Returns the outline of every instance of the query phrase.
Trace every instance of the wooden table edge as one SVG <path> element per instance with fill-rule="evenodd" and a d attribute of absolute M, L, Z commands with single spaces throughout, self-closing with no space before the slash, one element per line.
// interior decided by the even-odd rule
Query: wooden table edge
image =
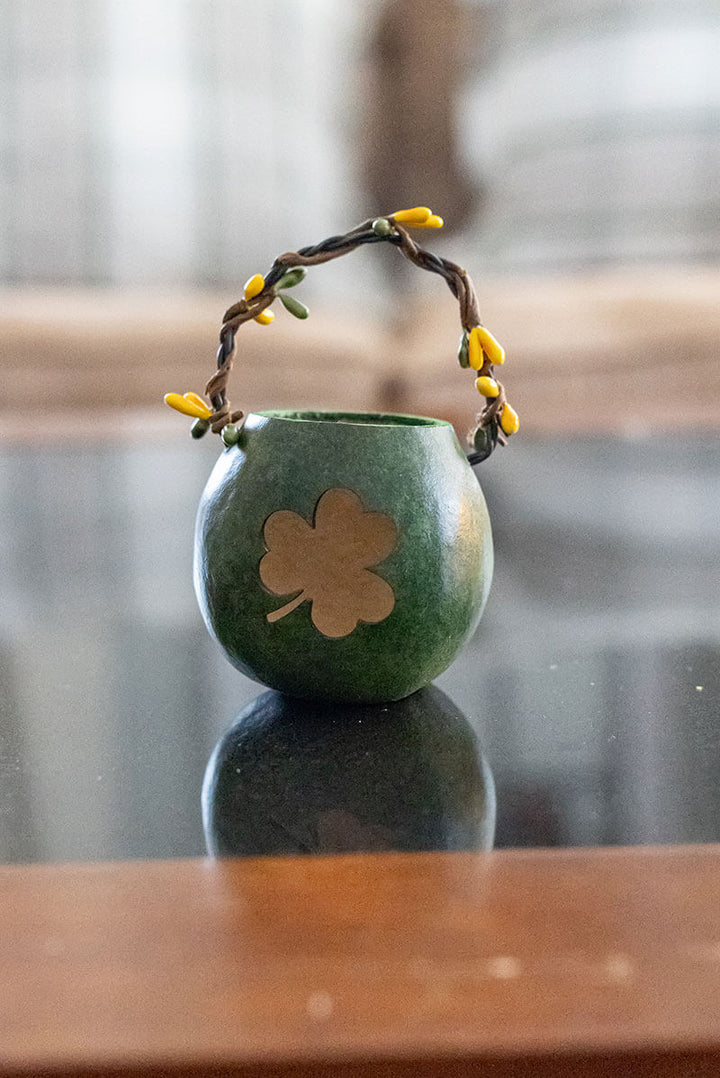
<path fill-rule="evenodd" d="M 4 866 L 0 871 L 0 1075 L 150 1075 L 181 1078 L 202 1074 L 324 1076 L 487 1074 L 492 1076 L 598 1074 L 720 1074 L 720 845 L 700 846 L 496 851 L 488 854 L 393 854 L 214 862 L 210 859 Z"/>

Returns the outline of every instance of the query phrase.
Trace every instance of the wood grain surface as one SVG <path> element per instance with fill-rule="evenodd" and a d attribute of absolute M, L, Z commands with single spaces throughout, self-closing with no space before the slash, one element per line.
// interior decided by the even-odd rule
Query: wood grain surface
<path fill-rule="evenodd" d="M 0 872 L 0 1074 L 316 1075 L 482 1075 L 720 1074 L 720 847 L 681 848 L 590 851 L 520 851 L 478 855 L 388 855 L 214 862 L 193 861 L 4 867 Z"/>

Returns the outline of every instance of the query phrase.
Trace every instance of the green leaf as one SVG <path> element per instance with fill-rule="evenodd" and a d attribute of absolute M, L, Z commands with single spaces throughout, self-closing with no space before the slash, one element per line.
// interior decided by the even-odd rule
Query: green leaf
<path fill-rule="evenodd" d="M 473 440 L 473 445 L 475 452 L 475 459 L 474 463 L 479 463 L 489 457 L 493 451 L 495 443 L 493 432 L 489 425 L 484 427 L 479 427 L 474 431 Z"/>
<path fill-rule="evenodd" d="M 210 424 L 207 419 L 197 418 L 192 425 L 190 431 L 192 438 L 198 439 L 204 436 L 210 428 Z"/>
<path fill-rule="evenodd" d="M 294 287 L 305 279 L 307 272 L 304 267 L 297 267 L 290 270 L 284 274 L 275 287 L 278 289 L 285 289 Z"/>
<path fill-rule="evenodd" d="M 458 355 L 458 359 L 459 363 L 462 368 L 470 368 L 469 355 L 469 335 L 466 329 L 464 330 L 460 340 Z"/>
<path fill-rule="evenodd" d="M 310 313 L 308 307 L 293 297 L 284 295 L 279 297 L 286 310 L 297 318 L 302 319 L 306 319 Z"/>

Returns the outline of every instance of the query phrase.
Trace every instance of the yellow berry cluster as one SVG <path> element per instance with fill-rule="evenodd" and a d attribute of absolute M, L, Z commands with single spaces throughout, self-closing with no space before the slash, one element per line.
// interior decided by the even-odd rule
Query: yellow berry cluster
<path fill-rule="evenodd" d="M 434 213 L 427 207 L 413 207 L 406 209 L 397 211 L 389 216 L 389 220 L 412 227 L 421 228 L 442 228 L 444 223 L 443 219 Z"/>
<path fill-rule="evenodd" d="M 459 357 L 461 365 L 470 367 L 480 373 L 475 382 L 478 391 L 483 398 L 493 399 L 499 396 L 501 387 L 492 374 L 492 365 L 502 365 L 505 361 L 505 351 L 493 335 L 484 326 L 476 326 L 463 334 Z M 519 428 L 519 416 L 508 402 L 503 402 L 499 415 L 500 426 L 506 435 L 513 435 Z"/>
<path fill-rule="evenodd" d="M 265 285 L 265 278 L 260 274 L 255 274 L 248 279 L 244 286 L 244 292 L 243 297 L 245 301 L 249 301 L 261 293 Z M 254 317 L 254 321 L 262 325 L 270 325 L 274 320 L 274 313 L 266 309 Z"/>
<path fill-rule="evenodd" d="M 211 408 L 202 397 L 192 392 L 188 392 L 182 395 L 178 393 L 169 393 L 164 396 L 165 403 L 179 413 L 192 417 L 195 421 L 192 426 L 191 433 L 194 438 L 201 438 L 210 429 L 210 419 L 213 413 Z"/>
<path fill-rule="evenodd" d="M 212 410 L 202 398 L 193 392 L 189 392 L 182 395 L 177 393 L 169 393 L 165 395 L 164 400 L 166 404 L 178 412 L 182 414 L 196 418 L 208 420 L 212 414 Z"/>

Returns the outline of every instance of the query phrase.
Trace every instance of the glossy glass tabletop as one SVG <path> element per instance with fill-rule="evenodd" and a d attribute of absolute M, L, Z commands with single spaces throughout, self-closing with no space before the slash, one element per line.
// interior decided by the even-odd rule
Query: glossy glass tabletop
<path fill-rule="evenodd" d="M 562 845 L 709 841 L 720 839 L 720 447 L 714 436 L 677 433 L 635 438 L 521 438 L 477 468 L 493 521 L 496 563 L 492 592 L 478 633 L 436 685 L 450 700 L 447 727 L 433 719 L 436 696 L 425 721 L 407 710 L 391 718 L 398 736 L 391 752 L 402 753 L 402 734 L 424 754 L 414 770 L 388 769 L 381 715 L 357 717 L 350 742 L 337 714 L 313 718 L 336 738 L 329 757 L 316 740 L 313 761 L 285 776 L 260 756 L 253 774 L 280 799 L 295 779 L 316 795 L 318 781 L 336 790 L 362 781 L 365 806 L 395 787 L 396 804 L 421 815 L 435 795 L 427 777 L 437 756 L 447 761 L 437 780 L 452 785 L 457 756 L 438 740 L 442 729 L 478 754 L 473 805 L 485 805 L 483 845 L 494 825 L 496 845 Z M 215 743 L 264 688 L 235 672 L 204 628 L 191 586 L 194 509 L 217 453 L 217 444 L 118 438 L 104 442 L 5 443 L 0 450 L 2 604 L 0 608 L 0 859 L 12 861 L 199 856 L 206 851 L 200 804 L 203 775 Z M 369 849 L 392 844 L 391 828 L 366 820 Z M 326 847 L 348 821 L 339 808 L 323 823 Z M 384 792 L 374 795 L 373 776 L 384 754 Z"/>

